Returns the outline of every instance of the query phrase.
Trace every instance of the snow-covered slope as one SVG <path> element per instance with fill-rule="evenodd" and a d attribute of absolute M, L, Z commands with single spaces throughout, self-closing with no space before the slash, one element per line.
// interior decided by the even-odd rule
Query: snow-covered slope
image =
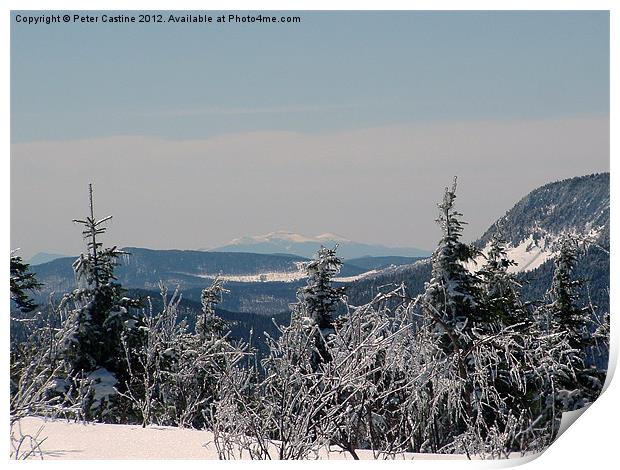
<path fill-rule="evenodd" d="M 498 220 L 508 241 L 514 246 L 531 236 L 536 241 L 553 238 L 565 232 L 571 232 L 584 235 L 594 231 L 597 236 L 603 234 L 604 230 L 609 227 L 610 207 L 610 173 L 601 173 L 552 182 L 535 189 L 519 201 L 502 217 Z M 490 240 L 495 229 L 494 223 L 481 237 L 477 243 L 482 247 Z"/>
<path fill-rule="evenodd" d="M 510 269 L 514 272 L 522 272 L 534 270 L 555 256 L 556 241 L 564 234 L 571 234 L 598 244 L 604 244 L 609 234 L 609 212 L 610 204 L 609 173 L 602 173 L 553 182 L 536 189 L 527 195 L 486 231 L 476 243 L 483 253 L 487 252 L 497 224 L 508 242 L 508 256 L 518 264 Z"/>

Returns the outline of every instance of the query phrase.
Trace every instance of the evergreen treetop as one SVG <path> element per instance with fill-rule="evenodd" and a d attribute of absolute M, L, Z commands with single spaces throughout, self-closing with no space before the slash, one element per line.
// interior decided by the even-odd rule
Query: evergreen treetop
<path fill-rule="evenodd" d="M 332 280 L 340 271 L 343 262 L 336 254 L 337 246 L 332 249 L 321 247 L 312 261 L 306 263 L 305 267 L 307 274 L 307 285 L 298 290 L 298 299 L 305 309 L 305 313 L 320 330 L 327 330 L 333 328 L 334 314 L 337 306 L 342 300 L 344 289 L 332 286 Z"/>
<path fill-rule="evenodd" d="M 445 188 L 443 200 L 438 205 L 440 215 L 436 221 L 440 226 L 443 232 L 437 248 L 431 257 L 432 274 L 423 295 L 423 301 L 426 310 L 447 334 L 460 336 L 460 344 L 455 344 L 456 338 L 444 338 L 445 347 L 453 351 L 465 346 L 472 339 L 469 333 L 477 322 L 485 320 L 486 316 L 483 307 L 480 303 L 480 277 L 466 268 L 466 263 L 473 263 L 479 251 L 474 247 L 460 241 L 464 223 L 461 219 L 462 215 L 454 207 L 456 196 L 457 181 L 455 177 L 452 188 Z"/>
<path fill-rule="evenodd" d="M 23 261 L 21 257 L 16 255 L 12 252 L 10 260 L 10 285 L 11 299 L 22 313 L 27 313 L 33 311 L 38 305 L 28 296 L 27 291 L 32 291 L 38 289 L 43 285 L 36 280 L 34 273 L 30 272 L 28 264 Z"/>
<path fill-rule="evenodd" d="M 100 366 L 114 372 L 122 361 L 122 353 L 121 336 L 125 330 L 137 327 L 138 317 L 130 312 L 141 304 L 137 301 L 124 296 L 125 291 L 119 283 L 115 282 L 114 270 L 119 260 L 125 253 L 114 247 L 105 249 L 97 237 L 107 232 L 103 224 L 111 219 L 111 215 L 97 221 L 94 215 L 92 184 L 89 184 L 89 207 L 90 215 L 84 219 L 77 219 L 73 221 L 84 226 L 83 236 L 87 241 L 88 252 L 82 255 L 74 262 L 73 266 L 78 286 L 74 291 L 66 294 L 61 302 L 61 308 L 69 308 L 68 317 L 65 327 L 71 331 L 64 344 L 65 356 L 73 371 L 91 371 Z"/>
<path fill-rule="evenodd" d="M 196 321 L 195 332 L 203 342 L 212 337 L 220 337 L 225 329 L 226 322 L 216 315 L 216 307 L 222 300 L 223 294 L 229 292 L 223 285 L 223 281 L 219 278 L 216 278 L 210 287 L 203 289 L 201 296 L 202 311 Z"/>

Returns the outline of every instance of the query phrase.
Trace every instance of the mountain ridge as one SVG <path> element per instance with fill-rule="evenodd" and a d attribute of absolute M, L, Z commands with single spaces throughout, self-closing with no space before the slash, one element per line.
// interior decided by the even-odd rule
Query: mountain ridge
<path fill-rule="evenodd" d="M 372 244 L 357 242 L 332 233 L 324 233 L 313 237 L 284 230 L 280 230 L 261 235 L 240 237 L 232 240 L 226 244 L 206 251 L 219 252 L 248 252 L 265 254 L 282 253 L 289 253 L 304 257 L 311 258 L 321 246 L 329 247 L 338 245 L 338 253 L 343 259 L 358 258 L 369 256 L 377 257 L 386 256 L 421 257 L 430 255 L 429 251 L 414 247 L 390 247 L 380 244 Z"/>
<path fill-rule="evenodd" d="M 547 184 L 533 190 L 522 198 L 498 220 L 507 239 L 509 256 L 519 261 L 518 275 L 523 282 L 525 296 L 540 299 L 550 284 L 553 266 L 554 244 L 562 233 L 568 232 L 590 238 L 595 242 L 580 262 L 576 273 L 588 279 L 592 297 L 602 310 L 609 309 L 609 172 L 572 178 Z M 230 311 L 268 316 L 287 310 L 289 304 L 295 301 L 297 289 L 305 283 L 302 265 L 310 259 L 289 252 L 276 254 L 187 250 L 155 250 L 127 246 L 132 255 L 116 272 L 119 281 L 126 287 L 152 291 L 157 290 L 160 279 L 170 288 L 179 286 L 187 298 L 199 302 L 202 289 L 210 284 L 215 276 L 220 275 L 232 293 L 225 298 L 221 307 Z M 362 305 L 380 291 L 404 282 L 412 296 L 422 291 L 431 274 L 430 258 L 386 256 L 345 259 L 341 272 L 335 280 L 338 284 L 348 286 L 348 298 L 352 305 Z M 42 304 L 52 290 L 60 294 L 76 288 L 72 267 L 74 256 L 31 267 L 45 287 L 36 300 Z M 492 224 L 474 243 L 484 254 L 496 224 Z M 345 258 L 339 246 L 338 254 Z"/>

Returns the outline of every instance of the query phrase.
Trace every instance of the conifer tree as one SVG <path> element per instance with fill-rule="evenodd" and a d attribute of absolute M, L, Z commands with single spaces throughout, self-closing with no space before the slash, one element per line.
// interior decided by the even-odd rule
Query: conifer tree
<path fill-rule="evenodd" d="M 564 411 L 577 409 L 594 400 L 602 388 L 604 373 L 587 364 L 587 350 L 595 344 L 593 319 L 591 318 L 592 312 L 589 306 L 583 306 L 580 291 L 584 281 L 575 278 L 574 270 L 582 250 L 576 238 L 565 234 L 558 242 L 559 248 L 558 254 L 554 262 L 554 272 L 551 286 L 547 294 L 550 303 L 543 308 L 547 328 L 553 333 L 559 333 L 565 338 L 569 349 L 565 349 L 563 360 L 567 368 L 559 371 L 556 378 L 557 396 L 560 405 Z"/>
<path fill-rule="evenodd" d="M 431 258 L 432 266 L 432 274 L 424 292 L 423 299 L 425 310 L 430 314 L 438 329 L 439 340 L 444 351 L 454 353 L 468 348 L 473 340 L 472 329 L 488 318 L 480 303 L 481 281 L 477 274 L 471 272 L 465 267 L 466 263 L 474 262 L 478 249 L 461 241 L 464 222 L 460 219 L 463 215 L 453 208 L 456 197 L 456 177 L 451 188 L 446 188 L 442 202 L 438 205 L 440 216 L 436 221 L 443 231 L 443 235 Z"/>
<path fill-rule="evenodd" d="M 583 281 L 574 278 L 574 270 L 581 251 L 576 238 L 565 236 L 559 240 L 559 251 L 554 263 L 554 271 L 551 288 L 548 293 L 551 302 L 548 307 L 550 311 L 552 328 L 565 332 L 570 345 L 573 349 L 582 351 L 590 345 L 590 337 L 588 326 L 590 322 L 589 309 L 580 305 L 580 290 Z"/>
<path fill-rule="evenodd" d="M 485 263 L 477 273 L 481 281 L 481 290 L 484 307 L 490 321 L 505 326 L 517 326 L 520 331 L 526 330 L 533 322 L 530 306 L 521 299 L 520 291 L 521 285 L 515 273 L 510 272 L 510 268 L 518 264 L 507 256 L 506 241 L 498 224 L 491 240 Z"/>
<path fill-rule="evenodd" d="M 345 288 L 332 286 L 332 280 L 339 272 L 343 262 L 336 254 L 337 246 L 333 250 L 322 246 L 315 255 L 314 259 L 305 265 L 307 276 L 307 285 L 299 289 L 298 294 L 299 303 L 295 305 L 293 315 L 298 315 L 307 329 L 314 338 L 315 351 L 313 351 L 311 363 L 315 369 L 322 362 L 328 362 L 330 357 L 326 343 L 334 330 L 334 317 L 338 304 L 342 302 Z"/>
<path fill-rule="evenodd" d="M 213 337 L 221 337 L 224 331 L 226 324 L 224 320 L 217 316 L 215 308 L 222 300 L 222 294 L 229 292 L 223 286 L 222 279 L 216 278 L 210 287 L 203 289 L 201 296 L 202 311 L 197 318 L 195 328 L 195 333 L 203 343 Z"/>
<path fill-rule="evenodd" d="M 482 328 L 489 339 L 487 348 L 496 348 L 495 356 L 498 360 L 490 372 L 499 395 L 504 401 L 506 407 L 505 414 L 511 411 L 515 417 L 523 413 L 534 414 L 538 412 L 538 400 L 541 392 L 536 367 L 529 358 L 533 352 L 528 350 L 539 333 L 535 326 L 531 304 L 522 300 L 520 292 L 521 285 L 515 273 L 508 270 L 518 264 L 508 257 L 505 240 L 500 226 L 496 225 L 496 229 L 491 239 L 485 263 L 477 273 L 481 280 L 481 301 L 484 305 L 483 310 L 487 313 L 489 321 Z M 504 417 L 493 413 L 488 413 L 486 417 L 488 422 L 502 422 Z M 502 339 L 510 334 L 512 340 L 510 350 L 506 351 Z M 521 370 L 518 375 L 512 368 L 515 361 L 519 362 Z"/>
<path fill-rule="evenodd" d="M 452 188 L 445 188 L 443 200 L 438 205 L 440 215 L 436 221 L 441 227 L 443 234 L 436 249 L 431 257 L 432 267 L 431 279 L 427 284 L 421 299 L 422 308 L 435 332 L 435 341 L 440 350 L 455 363 L 457 374 L 455 384 L 459 391 L 461 408 L 454 417 L 447 414 L 440 418 L 446 421 L 443 425 L 464 431 L 476 415 L 476 392 L 473 381 L 475 365 L 470 356 L 473 351 L 478 337 L 484 333 L 489 318 L 481 298 L 481 278 L 466 268 L 467 262 L 472 264 L 479 253 L 476 248 L 461 241 L 464 222 L 460 219 L 463 215 L 454 208 L 456 196 L 457 181 L 455 177 Z"/>
<path fill-rule="evenodd" d="M 27 291 L 31 291 L 38 290 L 42 285 L 36 279 L 34 273 L 30 272 L 28 264 L 23 261 L 21 257 L 16 255 L 12 251 L 10 261 L 10 285 L 11 299 L 19 310 L 23 313 L 27 313 L 33 311 L 37 306 L 27 293 Z"/>
<path fill-rule="evenodd" d="M 139 306 L 139 302 L 124 296 L 125 292 L 114 276 L 114 270 L 122 256 L 128 255 L 115 247 L 105 248 L 98 238 L 107 231 L 103 224 L 110 220 L 112 216 L 97 220 L 94 213 L 92 185 L 89 184 L 89 217 L 73 220 L 84 227 L 82 234 L 87 243 L 88 251 L 77 259 L 73 265 L 78 287 L 62 299 L 61 308 L 67 309 L 67 318 L 65 328 L 70 334 L 65 334 L 64 355 L 70 370 L 74 373 L 81 371 L 87 373 L 98 368 L 104 368 L 115 374 L 124 373 L 121 337 L 128 330 L 134 330 L 137 335 L 138 318 L 131 310 Z"/>

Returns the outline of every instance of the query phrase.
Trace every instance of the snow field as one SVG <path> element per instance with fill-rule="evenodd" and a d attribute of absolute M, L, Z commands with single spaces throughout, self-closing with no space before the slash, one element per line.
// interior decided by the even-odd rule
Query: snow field
<path fill-rule="evenodd" d="M 35 434 L 42 428 L 39 438 L 44 439 L 41 445 L 43 456 L 35 455 L 30 459 L 57 460 L 152 460 L 166 460 L 170 459 L 193 460 L 218 459 L 212 433 L 208 431 L 159 426 L 150 426 L 143 428 L 138 425 L 124 425 L 68 422 L 64 420 L 48 420 L 37 417 L 29 417 L 21 420 L 19 426 L 23 434 Z M 466 460 L 466 456 L 460 455 L 407 453 L 402 456 L 401 460 Z M 353 460 L 349 453 L 334 449 L 328 452 L 324 449 L 318 454 L 322 460 Z M 372 451 L 361 450 L 357 452 L 362 460 L 370 460 L 374 458 Z M 522 459 L 517 454 L 511 463 L 518 464 Z"/>

